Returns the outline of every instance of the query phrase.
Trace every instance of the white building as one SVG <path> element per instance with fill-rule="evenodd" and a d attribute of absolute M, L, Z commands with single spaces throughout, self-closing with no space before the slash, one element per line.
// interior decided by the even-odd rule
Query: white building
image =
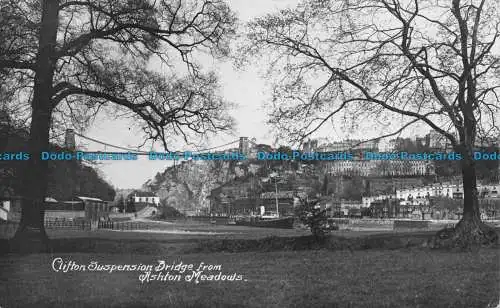
<path fill-rule="evenodd" d="M 154 206 L 158 206 L 160 202 L 160 198 L 154 193 L 150 192 L 147 192 L 137 191 L 133 193 L 131 197 L 134 203 L 144 203 L 154 205 Z"/>
<path fill-rule="evenodd" d="M 399 189 L 396 190 L 396 194 L 398 199 L 405 200 L 425 198 L 432 197 L 436 197 L 463 198 L 463 188 L 461 184 L 441 183 L 426 186 L 409 188 Z"/>
<path fill-rule="evenodd" d="M 388 160 L 384 161 L 374 160 L 339 160 L 335 161 L 329 162 L 328 166 L 330 175 L 336 176 L 343 175 L 375 176 L 393 176 L 416 175 L 431 175 L 435 174 L 432 162 L 428 161 L 414 161 Z"/>
<path fill-rule="evenodd" d="M 396 140 L 394 139 L 390 140 L 384 139 L 382 139 L 379 144 L 379 151 L 382 152 L 390 152 L 394 151 L 396 144 Z"/>
<path fill-rule="evenodd" d="M 383 194 L 385 195 L 369 196 L 362 197 L 362 205 L 360 205 L 364 208 L 366 208 L 370 207 L 371 203 L 375 201 L 379 201 L 392 199 L 394 200 L 396 199 L 396 195 L 394 194 Z"/>
<path fill-rule="evenodd" d="M 493 185 L 478 185 L 478 187 L 479 195 L 483 197 L 492 198 L 500 198 L 500 186 L 499 184 L 495 184 Z"/>
<path fill-rule="evenodd" d="M 317 147 L 319 152 L 339 152 L 360 151 L 378 151 L 379 147 L 378 148 L 379 140 L 372 140 L 368 141 L 356 140 L 347 139 L 347 140 L 333 142 L 328 144 L 324 144 Z"/>
<path fill-rule="evenodd" d="M 452 184 L 454 183 L 437 183 L 432 185 L 417 187 L 397 189 L 395 195 L 388 195 L 366 196 L 362 198 L 362 207 L 366 208 L 370 206 L 373 201 L 385 200 L 390 198 L 400 200 L 400 205 L 428 205 L 430 197 L 442 197 L 447 198 L 462 199 L 464 194 L 463 185 L 460 183 Z M 492 185 L 478 185 L 478 189 L 480 196 L 492 198 L 500 198 L 500 184 L 494 184 Z"/>

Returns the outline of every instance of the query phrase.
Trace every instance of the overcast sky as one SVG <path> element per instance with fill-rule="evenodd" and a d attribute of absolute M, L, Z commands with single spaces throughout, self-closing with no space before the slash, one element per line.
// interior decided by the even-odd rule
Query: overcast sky
<path fill-rule="evenodd" d="M 219 73 L 222 87 L 222 93 L 225 99 L 238 104 L 238 108 L 231 112 L 237 123 L 237 128 L 233 136 L 219 136 L 211 140 L 209 146 L 215 146 L 227 143 L 241 136 L 255 137 L 259 143 L 266 143 L 270 144 L 274 142 L 272 132 L 265 125 L 265 114 L 262 106 L 268 99 L 266 92 L 266 81 L 259 79 L 258 69 L 249 69 L 243 72 L 235 70 L 232 63 L 220 63 L 211 61 L 213 63 L 202 63 L 207 67 L 214 69 Z M 104 162 L 98 167 L 112 185 L 118 188 L 138 188 L 146 181 L 151 178 L 158 172 L 163 171 L 168 164 L 166 162 L 150 161 L 144 156 L 140 156 L 138 161 L 122 161 Z M 128 120 L 112 120 L 102 114 L 95 122 L 91 128 L 86 132 L 86 136 L 115 145 L 134 148 L 142 143 L 139 134 L 132 128 Z M 275 11 L 281 8 L 297 6 L 298 0 L 229 0 L 230 4 L 242 23 L 258 16 Z M 101 145 L 77 137 L 77 144 L 93 151 L 116 150 L 110 148 L 106 149 Z M 189 150 L 190 148 L 182 146 L 179 150 Z"/>

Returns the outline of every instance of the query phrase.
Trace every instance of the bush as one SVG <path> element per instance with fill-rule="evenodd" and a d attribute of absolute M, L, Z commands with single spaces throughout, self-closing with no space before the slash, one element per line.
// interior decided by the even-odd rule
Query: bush
<path fill-rule="evenodd" d="M 161 214 L 159 215 L 161 220 L 162 219 L 175 218 L 183 217 L 184 215 L 175 208 L 171 206 L 163 204 L 160 209 Z"/>
<path fill-rule="evenodd" d="M 329 229 L 328 225 L 327 220 L 326 210 L 322 210 L 319 205 L 319 200 L 314 200 L 310 201 L 306 200 L 301 200 L 300 204 L 296 211 L 296 215 L 304 225 L 308 226 L 312 233 L 316 239 L 320 239 L 324 238 Z"/>

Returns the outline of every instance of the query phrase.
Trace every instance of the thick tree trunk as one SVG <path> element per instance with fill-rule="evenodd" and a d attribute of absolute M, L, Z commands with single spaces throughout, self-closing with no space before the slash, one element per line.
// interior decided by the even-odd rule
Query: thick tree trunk
<path fill-rule="evenodd" d="M 39 46 L 38 50 L 32 103 L 32 117 L 28 147 L 31 158 L 28 160 L 22 176 L 22 212 L 20 224 L 14 237 L 11 241 L 11 251 L 33 252 L 42 251 L 48 249 L 48 240 L 44 225 L 44 199 L 46 195 L 48 175 L 48 161 L 42 161 L 40 155 L 42 151 L 49 151 L 49 132 L 51 123 L 52 105 L 51 99 L 53 87 L 53 80 L 55 63 L 54 54 L 57 36 L 59 0 L 43 0 L 41 27 L 39 35 Z"/>
<path fill-rule="evenodd" d="M 11 247 L 13 251 L 34 252 L 39 251 L 43 251 L 47 249 L 48 240 L 44 225 L 44 199 L 46 194 L 48 177 L 48 166 L 47 161 L 41 161 L 40 156 L 40 152 L 48 149 L 48 127 L 50 124 L 50 115 L 40 110 L 34 109 L 34 114 L 37 113 L 33 118 L 30 131 L 30 137 L 28 145 L 31 158 L 27 163 L 22 176 L 22 212 L 20 224 L 16 233 L 12 241 Z"/>
<path fill-rule="evenodd" d="M 480 213 L 478 199 L 478 194 L 477 185 L 475 164 L 471 157 L 467 157 L 463 160 L 462 165 L 463 189 L 464 196 L 463 194 L 464 199 L 463 216 L 462 220 L 471 220 L 480 221 Z"/>
<path fill-rule="evenodd" d="M 433 247 L 440 247 L 466 249 L 482 246 L 489 246 L 498 244 L 498 235 L 493 228 L 485 224 L 481 221 L 478 197 L 475 163 L 471 155 L 467 155 L 462 162 L 463 187 L 464 197 L 463 214 L 461 219 L 455 227 L 451 229 L 445 229 L 440 231 L 433 240 Z M 471 154 L 472 150 L 467 152 Z"/>

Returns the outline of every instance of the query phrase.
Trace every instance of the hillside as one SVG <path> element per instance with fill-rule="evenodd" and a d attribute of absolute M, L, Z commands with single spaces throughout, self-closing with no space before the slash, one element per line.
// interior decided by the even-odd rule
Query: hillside
<path fill-rule="evenodd" d="M 418 173 L 403 170 L 406 175 L 385 175 L 383 162 L 378 164 L 375 173 L 368 176 L 363 176 L 355 172 L 350 175 L 334 175 L 330 172 L 333 166 L 330 162 L 313 161 L 309 162 L 266 160 L 252 160 L 240 161 L 184 161 L 166 169 L 144 184 L 142 189 L 156 193 L 165 205 L 171 206 L 182 212 L 187 211 L 203 212 L 209 208 L 211 190 L 223 186 L 232 186 L 235 191 L 243 191 L 243 197 L 233 192 L 228 194 L 233 198 L 246 198 L 257 195 L 263 192 L 273 192 L 276 188 L 268 179 L 271 173 L 277 173 L 280 178 L 278 187 L 279 191 L 307 192 L 311 194 L 319 194 L 336 198 L 361 201 L 362 196 L 378 195 L 392 193 L 397 189 L 408 187 L 419 187 L 435 182 L 460 181 L 458 161 L 434 161 L 435 174 L 431 173 L 425 175 Z M 489 182 L 498 180 L 498 161 L 477 161 L 477 168 L 478 180 Z M 421 151 L 426 152 L 432 150 L 424 147 L 418 148 L 412 147 L 408 141 L 409 145 L 402 145 L 395 149 L 399 151 Z M 277 152 L 288 152 L 284 148 Z M 268 145 L 267 151 L 273 151 Z M 490 147 L 487 151 L 494 151 Z M 259 185 L 250 184 L 251 182 Z"/>
<path fill-rule="evenodd" d="M 174 207 L 181 212 L 188 211 L 197 211 L 202 212 L 209 208 L 209 197 L 212 190 L 223 185 L 245 186 L 246 182 L 253 181 L 258 183 L 251 193 L 272 192 L 276 189 L 269 181 L 270 174 L 274 172 L 280 175 L 279 191 L 320 189 L 324 175 L 319 169 L 306 175 L 297 173 L 298 166 L 287 162 L 283 163 L 270 163 L 266 161 L 246 160 L 248 161 L 185 161 L 175 166 L 167 168 L 164 172 L 156 174 L 154 178 L 143 185 L 142 190 L 154 192 L 158 195 L 164 204 Z"/>

